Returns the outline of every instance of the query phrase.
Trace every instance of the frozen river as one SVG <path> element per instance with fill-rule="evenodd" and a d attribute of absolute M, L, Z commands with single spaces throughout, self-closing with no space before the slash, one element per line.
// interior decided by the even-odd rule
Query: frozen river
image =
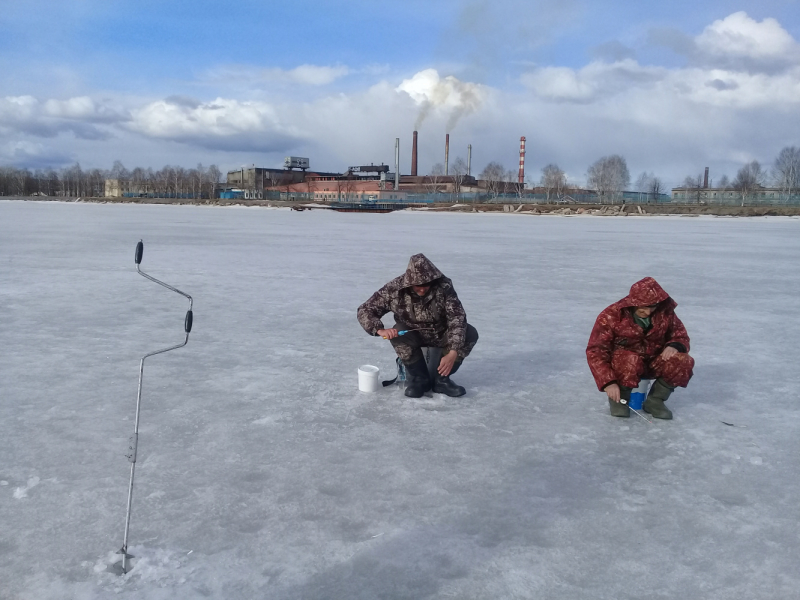
<path fill-rule="evenodd" d="M 41 600 L 121 598 L 321 599 L 785 599 L 800 598 L 800 401 L 800 267 L 800 218 L 537 217 L 497 214 L 398 213 L 370 215 L 276 209 L 0 202 L 0 599 Z M 410 255 L 422 251 L 451 279 L 481 340 L 454 379 L 469 390 L 464 398 L 407 399 L 394 385 L 375 394 L 358 393 L 356 368 L 365 362 L 380 366 L 382 378 L 394 377 L 394 354 L 388 342 L 367 336 L 355 320 L 356 307 L 381 285 L 404 271 Z M 692 339 L 696 377 L 668 401 L 676 417 L 670 422 L 613 419 L 589 372 L 583 350 L 598 311 L 626 295 L 631 283 L 649 274 L 672 295 Z M 130 544 L 136 567 L 122 579 L 105 570 L 122 543 L 129 465 L 124 455 L 133 425 L 139 357 L 144 353 L 181 341 L 187 301 L 137 275 L 132 255 L 140 237 L 145 243 L 143 270 L 195 296 L 195 325 L 187 347 L 146 361 Z"/>

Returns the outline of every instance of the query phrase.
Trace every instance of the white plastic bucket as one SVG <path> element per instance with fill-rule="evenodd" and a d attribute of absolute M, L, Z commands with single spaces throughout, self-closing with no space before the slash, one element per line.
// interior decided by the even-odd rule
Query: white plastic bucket
<path fill-rule="evenodd" d="M 376 392 L 379 388 L 379 368 L 372 365 L 363 365 L 358 368 L 358 386 L 360 391 L 365 392 Z"/>

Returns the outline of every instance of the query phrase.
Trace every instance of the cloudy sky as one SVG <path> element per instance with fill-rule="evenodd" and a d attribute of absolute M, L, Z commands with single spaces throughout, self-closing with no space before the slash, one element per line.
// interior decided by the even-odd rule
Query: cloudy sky
<path fill-rule="evenodd" d="M 128 166 L 217 164 L 224 170 L 250 165 L 280 167 L 286 155 L 310 157 L 312 169 L 340 171 L 350 165 L 394 162 L 394 140 L 401 138 L 401 173 L 409 172 L 411 131 L 420 129 L 420 172 L 443 160 L 444 133 L 451 133 L 451 162 L 473 145 L 473 173 L 493 160 L 516 170 L 519 136 L 526 135 L 528 179 L 536 182 L 545 163 L 557 163 L 578 183 L 584 181 L 587 167 L 601 155 L 622 154 L 627 160 L 633 178 L 646 169 L 674 185 L 710 166 L 712 178 L 729 174 L 750 159 L 769 165 L 783 146 L 800 144 L 800 0 L 676 0 L 657 2 L 641 0 L 348 0 L 275 2 L 234 0 L 225 3 L 202 0 L 0 0 L 0 166 L 61 167 L 79 161 L 83 167 L 110 168 L 116 158 Z"/>

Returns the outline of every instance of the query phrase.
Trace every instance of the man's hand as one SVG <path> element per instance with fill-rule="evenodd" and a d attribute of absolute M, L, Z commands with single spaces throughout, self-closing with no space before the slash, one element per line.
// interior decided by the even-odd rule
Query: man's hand
<path fill-rule="evenodd" d="M 393 339 L 398 337 L 398 329 L 381 329 L 377 331 L 377 335 L 382 337 L 385 339 Z"/>
<path fill-rule="evenodd" d="M 667 360 L 680 352 L 677 349 L 671 346 L 667 346 L 662 352 L 660 356 L 663 360 Z"/>
<path fill-rule="evenodd" d="M 613 401 L 619 403 L 621 398 L 620 393 L 621 393 L 619 385 L 615 383 L 613 383 L 606 386 L 604 390 L 607 394 L 608 398 Z"/>
<path fill-rule="evenodd" d="M 450 350 L 447 355 L 443 356 L 440 361 L 437 371 L 441 376 L 445 377 L 449 375 L 457 358 L 457 352 L 454 350 Z"/>

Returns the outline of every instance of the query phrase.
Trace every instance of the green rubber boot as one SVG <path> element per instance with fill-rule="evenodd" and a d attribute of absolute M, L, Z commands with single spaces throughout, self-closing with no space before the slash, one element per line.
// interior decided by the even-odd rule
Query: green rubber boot
<path fill-rule="evenodd" d="M 655 418 L 669 420 L 673 417 L 671 410 L 667 409 L 664 403 L 670 396 L 674 388 L 668 385 L 663 379 L 659 378 L 653 384 L 646 399 L 643 404 L 643 410 L 651 415 Z"/>
<path fill-rule="evenodd" d="M 611 416 L 617 417 L 628 418 L 630 415 L 630 409 L 627 403 L 625 404 L 619 403 L 609 399 L 608 399 Z M 620 386 L 620 397 L 628 402 L 630 401 L 631 388 Z"/>

